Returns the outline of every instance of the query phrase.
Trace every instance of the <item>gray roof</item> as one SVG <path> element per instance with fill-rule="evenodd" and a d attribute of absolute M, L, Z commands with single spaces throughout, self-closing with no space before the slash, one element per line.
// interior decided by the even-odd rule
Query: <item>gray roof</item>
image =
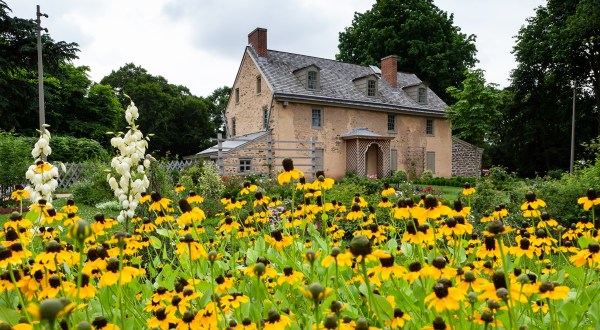
<path fill-rule="evenodd" d="M 380 72 L 375 68 L 315 57 L 272 50 L 268 50 L 267 58 L 259 58 L 252 47 L 248 46 L 248 51 L 272 88 L 275 98 L 301 101 L 318 102 L 391 111 L 395 110 L 407 113 L 418 113 L 434 115 L 444 115 L 444 111 L 447 106 L 434 92 L 428 89 L 428 104 L 420 104 L 411 98 L 403 88 L 420 84 L 423 82 L 414 74 L 398 72 L 398 88 L 394 89 L 388 82 L 381 78 Z M 293 72 L 311 65 L 316 65 L 320 70 L 320 90 L 307 90 Z M 352 80 L 374 74 L 380 78 L 378 85 L 378 97 L 368 97 L 355 86 Z"/>
<path fill-rule="evenodd" d="M 349 132 L 341 134 L 340 136 L 342 139 L 349 138 L 353 138 L 360 137 L 378 139 L 393 139 L 393 137 L 388 137 L 375 133 L 371 131 L 366 128 L 357 128 Z"/>
<path fill-rule="evenodd" d="M 223 153 L 227 153 L 231 151 L 239 148 L 250 142 L 254 141 L 264 136 L 268 133 L 266 130 L 257 132 L 228 139 L 223 141 L 221 145 L 221 149 Z M 197 153 L 196 156 L 208 157 L 210 156 L 217 155 L 219 149 L 218 144 Z"/>

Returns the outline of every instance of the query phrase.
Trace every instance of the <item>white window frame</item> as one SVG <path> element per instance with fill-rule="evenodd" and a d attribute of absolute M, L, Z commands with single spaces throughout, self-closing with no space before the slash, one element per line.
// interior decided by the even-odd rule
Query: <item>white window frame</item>
<path fill-rule="evenodd" d="M 240 93 L 239 88 L 236 88 L 235 91 L 235 100 L 236 104 L 239 104 L 240 100 Z"/>
<path fill-rule="evenodd" d="M 232 136 L 236 136 L 236 119 L 234 116 L 231 120 L 231 130 Z"/>
<path fill-rule="evenodd" d="M 418 89 L 418 93 L 417 98 L 419 104 L 427 104 L 427 89 L 423 87 L 419 87 Z"/>
<path fill-rule="evenodd" d="M 309 70 L 307 73 L 307 89 L 314 90 L 318 89 L 318 72 L 313 70 Z M 314 75 L 314 81 L 312 78 L 311 80 L 311 75 Z"/>
<path fill-rule="evenodd" d="M 268 127 L 268 109 L 266 106 L 262 108 L 263 110 L 263 129 L 267 129 Z"/>
<path fill-rule="evenodd" d="M 397 130 L 397 119 L 395 114 L 388 114 L 387 120 L 387 124 L 388 132 L 396 132 Z"/>
<path fill-rule="evenodd" d="M 434 136 L 435 134 L 435 124 L 433 119 L 428 118 L 427 120 L 426 118 L 425 132 L 427 136 Z"/>
<path fill-rule="evenodd" d="M 368 79 L 367 82 L 367 93 L 366 93 L 368 97 L 376 97 L 377 93 L 377 81 L 373 79 Z"/>
<path fill-rule="evenodd" d="M 252 168 L 252 164 L 251 159 L 244 158 L 240 158 L 242 159 L 239 159 L 239 171 L 240 173 L 251 172 Z"/>
<path fill-rule="evenodd" d="M 323 109 L 319 108 L 312 108 L 311 115 L 311 128 L 315 128 L 319 129 L 323 127 Z M 318 121 L 317 125 L 315 125 L 315 120 L 319 120 Z"/>
<path fill-rule="evenodd" d="M 261 95 L 262 89 L 262 79 L 260 75 L 256 77 L 256 85 L 257 95 Z"/>

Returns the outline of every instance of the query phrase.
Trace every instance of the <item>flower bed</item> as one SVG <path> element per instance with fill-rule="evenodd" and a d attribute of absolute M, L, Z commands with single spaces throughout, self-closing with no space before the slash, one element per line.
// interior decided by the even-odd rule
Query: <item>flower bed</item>
<path fill-rule="evenodd" d="M 92 219 L 78 219 L 76 206 L 69 202 L 62 211 L 39 202 L 26 214 L 14 213 L 4 225 L 4 237 L 0 251 L 1 287 L 0 320 L 19 329 L 46 327 L 112 329 L 399 329 L 515 329 L 527 324 L 530 328 L 595 328 L 600 325 L 598 304 L 600 255 L 594 207 L 597 201 L 593 190 L 579 201 L 591 214 L 565 229 L 544 212 L 545 203 L 532 193 L 525 197 L 521 214 L 511 214 L 501 207 L 481 218 L 472 217 L 469 202 L 475 189 L 465 189 L 462 199 L 451 208 L 439 204 L 432 195 L 415 204 L 411 198 L 397 198 L 392 187 L 385 186 L 379 205 L 370 205 L 359 195 L 350 200 L 334 201 L 327 198 L 334 181 L 322 176 L 313 182 L 301 181 L 302 173 L 287 162 L 277 181 L 291 192 L 292 198 L 278 201 L 260 187 L 246 182 L 237 195 L 221 198 L 222 212 L 215 218 L 207 218 L 202 208 L 204 198 L 177 186 L 178 202 L 164 198 L 157 192 L 143 195 L 128 233 L 122 224 L 99 213 Z M 359 229 L 349 235 L 343 230 L 350 221 Z"/>

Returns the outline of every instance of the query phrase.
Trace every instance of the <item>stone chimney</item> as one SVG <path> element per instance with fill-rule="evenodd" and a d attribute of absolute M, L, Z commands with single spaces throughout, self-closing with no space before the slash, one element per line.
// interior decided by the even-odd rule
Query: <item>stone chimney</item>
<path fill-rule="evenodd" d="M 259 57 L 267 58 L 267 29 L 258 27 L 248 35 L 248 44 L 252 46 Z"/>
<path fill-rule="evenodd" d="M 397 55 L 390 55 L 381 59 L 381 72 L 383 77 L 393 88 L 397 88 Z"/>

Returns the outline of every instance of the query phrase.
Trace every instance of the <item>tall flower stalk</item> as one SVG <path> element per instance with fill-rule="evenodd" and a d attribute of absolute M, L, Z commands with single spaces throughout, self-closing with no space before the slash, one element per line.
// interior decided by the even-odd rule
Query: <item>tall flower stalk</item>
<path fill-rule="evenodd" d="M 29 167 L 26 173 L 26 178 L 30 181 L 31 185 L 25 189 L 30 193 L 30 199 L 32 203 L 37 203 L 41 199 L 46 200 L 47 204 L 51 204 L 52 200 L 52 194 L 58 186 L 58 182 L 57 180 L 59 173 L 58 168 L 45 161 L 45 157 L 49 156 L 52 151 L 50 145 L 51 134 L 47 129 L 48 125 L 44 125 L 42 130 L 40 132 L 40 136 L 31 153 L 34 159 L 34 164 Z"/>
<path fill-rule="evenodd" d="M 142 194 L 149 186 L 149 181 L 146 175 L 146 171 L 150 165 L 150 160 L 145 158 L 145 154 L 148 144 L 148 137 L 144 137 L 135 122 L 139 115 L 138 109 L 135 105 L 132 100 L 125 113 L 125 118 L 128 124 L 129 131 L 124 134 L 121 132 L 117 133 L 111 140 L 111 145 L 119 150 L 119 154 L 112 159 L 111 164 L 113 171 L 106 176 L 109 184 L 120 204 L 121 210 L 116 220 L 125 223 L 125 230 L 128 231 L 129 222 L 134 216 Z"/>

